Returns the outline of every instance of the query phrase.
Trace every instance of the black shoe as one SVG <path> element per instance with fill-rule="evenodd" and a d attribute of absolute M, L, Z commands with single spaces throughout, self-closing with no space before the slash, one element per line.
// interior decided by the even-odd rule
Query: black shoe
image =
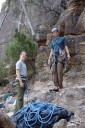
<path fill-rule="evenodd" d="M 59 89 L 52 89 L 48 90 L 51 92 L 54 91 L 55 92 L 59 92 Z"/>

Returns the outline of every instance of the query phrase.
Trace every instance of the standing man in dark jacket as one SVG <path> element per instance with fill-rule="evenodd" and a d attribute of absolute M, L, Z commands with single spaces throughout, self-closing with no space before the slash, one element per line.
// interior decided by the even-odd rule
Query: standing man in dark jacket
<path fill-rule="evenodd" d="M 59 91 L 59 89 L 63 88 L 63 83 L 62 85 L 63 79 L 63 70 L 66 59 L 67 57 L 68 61 L 70 59 L 70 55 L 69 50 L 67 44 L 68 43 L 66 39 L 63 37 L 59 37 L 59 32 L 57 28 L 53 28 L 52 30 L 52 34 L 54 38 L 51 43 L 51 50 L 50 55 L 48 60 L 48 64 L 50 64 L 50 61 L 52 58 L 53 55 L 53 62 L 52 69 L 53 77 L 54 85 L 57 87 L 52 91 Z"/>
<path fill-rule="evenodd" d="M 26 87 L 25 89 L 25 84 L 27 81 L 27 68 L 25 62 L 27 58 L 27 55 L 25 51 L 22 51 L 20 55 L 20 59 L 17 61 L 16 66 L 16 80 L 18 81 L 16 87 L 17 85 L 17 94 L 18 94 L 15 107 L 15 112 L 16 112 L 23 107 L 23 102 L 24 94 Z"/>

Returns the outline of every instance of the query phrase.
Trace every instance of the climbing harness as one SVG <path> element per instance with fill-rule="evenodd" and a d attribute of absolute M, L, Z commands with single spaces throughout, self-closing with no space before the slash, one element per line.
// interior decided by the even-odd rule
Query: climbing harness
<path fill-rule="evenodd" d="M 27 97 L 27 101 L 29 101 L 29 94 L 28 96 L 29 93 L 27 85 L 27 81 L 26 80 L 22 80 L 24 84 L 25 92 L 25 93 Z M 16 87 L 19 82 L 19 80 L 15 79 L 12 83 L 12 87 Z M 24 79 L 26 79 L 25 76 Z"/>

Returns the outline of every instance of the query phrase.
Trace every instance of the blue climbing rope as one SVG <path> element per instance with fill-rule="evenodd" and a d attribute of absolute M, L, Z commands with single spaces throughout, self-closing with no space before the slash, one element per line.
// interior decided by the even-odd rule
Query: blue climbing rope
<path fill-rule="evenodd" d="M 58 107 L 50 103 L 38 102 L 34 102 L 36 103 L 31 103 L 24 107 L 20 110 L 14 115 L 10 118 L 12 118 L 15 123 L 16 121 L 17 127 L 18 128 L 45 128 L 47 126 L 52 126 L 61 119 L 67 119 L 69 122 L 70 116 L 71 118 L 71 113 L 70 113 L 64 108 Z"/>
<path fill-rule="evenodd" d="M 32 110 L 33 111 L 34 109 L 34 112 L 26 113 L 24 114 L 24 118 L 25 124 L 26 126 L 32 128 L 32 126 L 36 124 L 37 123 L 37 119 L 41 124 L 40 128 L 42 128 L 43 124 L 47 124 L 49 121 L 50 123 L 50 121 L 52 117 L 54 112 L 55 106 L 54 106 L 51 104 L 47 104 L 47 105 L 44 103 L 39 102 L 37 103 L 31 104 L 30 106 L 30 110 Z"/>

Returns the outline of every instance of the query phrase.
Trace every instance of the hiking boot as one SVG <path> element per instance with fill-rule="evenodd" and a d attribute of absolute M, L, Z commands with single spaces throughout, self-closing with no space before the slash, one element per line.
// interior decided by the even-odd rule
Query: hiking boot
<path fill-rule="evenodd" d="M 53 92 L 54 91 L 55 92 L 59 92 L 59 89 L 57 88 L 53 88 L 55 89 L 51 89 L 48 91 Z"/>

